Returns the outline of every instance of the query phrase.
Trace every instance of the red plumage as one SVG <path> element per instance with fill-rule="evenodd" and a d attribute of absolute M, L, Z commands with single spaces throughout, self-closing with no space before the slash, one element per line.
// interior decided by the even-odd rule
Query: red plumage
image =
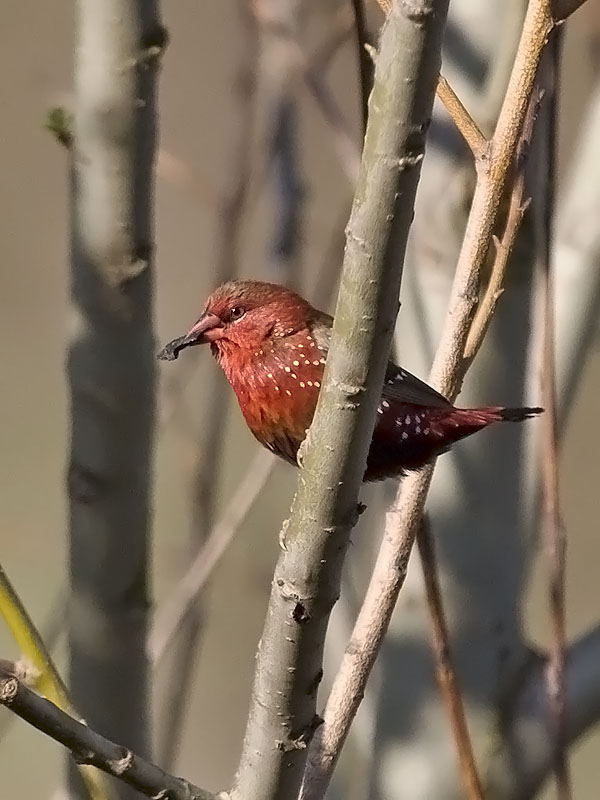
<path fill-rule="evenodd" d="M 208 299 L 204 312 L 187 334 L 170 342 L 157 356 L 163 360 L 174 360 L 185 347 L 208 343 L 236 394 L 248 427 L 261 444 L 292 464 L 296 464 L 297 453 L 314 416 L 331 334 L 332 318 L 293 292 L 279 285 L 254 281 L 232 281 L 222 285 Z M 391 361 L 387 369 L 364 480 L 370 481 L 402 475 L 406 470 L 416 469 L 450 448 L 453 443 L 498 421 L 520 421 L 542 412 L 541 408 L 505 408 L 498 406 L 459 410 L 432 388 Z"/>

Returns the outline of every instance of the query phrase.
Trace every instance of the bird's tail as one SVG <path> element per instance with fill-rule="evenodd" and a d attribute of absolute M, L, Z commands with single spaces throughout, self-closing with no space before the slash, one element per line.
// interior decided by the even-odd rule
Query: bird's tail
<path fill-rule="evenodd" d="M 499 416 L 501 421 L 519 422 L 541 414 L 545 410 L 540 407 L 522 407 L 520 408 L 504 408 L 498 409 Z"/>
<path fill-rule="evenodd" d="M 514 422 L 520 422 L 542 413 L 544 409 L 540 407 L 531 407 L 509 408 L 498 406 L 485 407 L 470 409 L 460 409 L 462 421 L 466 423 L 476 424 L 478 423 L 483 426 L 497 422 L 505 421 Z"/>

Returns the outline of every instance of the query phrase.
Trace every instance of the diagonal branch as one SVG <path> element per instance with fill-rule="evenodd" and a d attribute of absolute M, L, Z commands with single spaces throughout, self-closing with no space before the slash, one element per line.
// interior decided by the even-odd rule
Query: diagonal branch
<path fill-rule="evenodd" d="M 234 493 L 223 516 L 213 528 L 187 570 L 155 617 L 149 636 L 147 646 L 148 656 L 154 668 L 162 659 L 182 625 L 187 615 L 198 599 L 206 582 L 220 561 L 233 537 L 259 496 L 271 473 L 275 458 L 269 453 L 261 451 L 257 454 L 247 470 L 246 476 Z"/>
<path fill-rule="evenodd" d="M 539 91 L 533 93 L 515 156 L 514 162 L 515 176 L 504 231 L 500 239 L 494 238 L 496 252 L 490 278 L 473 320 L 465 346 L 464 357 L 469 364 L 480 349 L 494 314 L 498 302 L 504 290 L 503 285 L 507 267 L 526 211 L 530 204 L 530 199 L 524 199 L 526 170 L 534 124 L 536 120 L 543 94 Z"/>
<path fill-rule="evenodd" d="M 226 794 L 215 794 L 201 789 L 180 778 L 169 775 L 157 766 L 147 761 L 126 748 L 112 742 L 64 712 L 48 700 L 36 694 L 13 675 L 0 669 L 0 703 L 42 732 L 54 739 L 70 750 L 79 765 L 92 765 L 115 777 L 152 798 L 168 798 L 172 800 L 226 800 Z"/>
<path fill-rule="evenodd" d="M 475 159 L 479 160 L 486 154 L 489 144 L 481 130 L 452 88 L 445 77 L 440 74 L 436 91 L 437 95 L 468 145 Z"/>
<path fill-rule="evenodd" d="M 448 4 L 445 0 L 424 0 L 395 6 L 382 34 L 359 180 L 347 234 L 347 244 L 330 351 L 315 416 L 303 450 L 303 465 L 289 523 L 284 528 L 285 547 L 276 566 L 265 626 L 257 656 L 253 694 L 241 760 L 232 796 L 235 800 L 280 799 L 297 796 L 306 761 L 306 748 L 316 726 L 316 690 L 322 674 L 323 647 L 330 611 L 339 594 L 341 570 L 352 526 L 357 519 L 357 500 L 373 430 L 375 410 L 387 362 L 397 308 L 402 266 L 438 73 L 443 32 Z"/>

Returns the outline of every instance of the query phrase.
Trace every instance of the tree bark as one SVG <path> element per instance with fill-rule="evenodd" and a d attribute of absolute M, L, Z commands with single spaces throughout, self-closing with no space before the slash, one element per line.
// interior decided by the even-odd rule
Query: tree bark
<path fill-rule="evenodd" d="M 289 523 L 284 528 L 284 548 L 276 568 L 264 631 L 257 655 L 253 695 L 240 765 L 232 796 L 237 800 L 283 800 L 297 795 L 306 759 L 306 748 L 316 725 L 316 694 L 322 671 L 323 646 L 329 615 L 339 593 L 342 564 L 357 513 L 356 501 L 364 470 L 393 331 L 405 249 L 439 68 L 441 42 L 448 2 L 423 0 L 395 5 L 382 36 L 360 176 L 348 228 L 346 251 L 330 352 L 317 410 L 302 455 L 303 465 Z"/>
<path fill-rule="evenodd" d="M 70 679 L 75 704 L 98 731 L 145 755 L 150 753 L 148 671 L 145 645 L 149 599 L 148 562 L 151 490 L 150 481 L 155 405 L 155 344 L 153 334 L 153 169 L 156 141 L 155 80 L 158 57 L 166 41 L 155 0 L 80 0 L 77 7 L 77 45 L 75 67 L 76 107 L 72 159 L 72 245 L 70 337 L 67 369 L 71 402 L 71 436 L 68 475 L 71 595 L 69 627 Z M 123 797 L 138 796 L 127 789 Z"/>

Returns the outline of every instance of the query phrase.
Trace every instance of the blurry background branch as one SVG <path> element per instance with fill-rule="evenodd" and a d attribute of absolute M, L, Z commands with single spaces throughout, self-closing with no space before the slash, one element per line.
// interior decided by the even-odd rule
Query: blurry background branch
<path fill-rule="evenodd" d="M 500 753 L 494 768 L 500 772 L 504 758 L 510 758 L 517 777 L 515 790 L 505 796 L 519 800 L 528 800 L 535 797 L 556 766 L 556 752 L 555 747 L 556 721 L 548 696 L 548 673 L 551 664 L 547 656 L 536 655 L 531 661 L 524 681 L 507 707 L 505 752 Z M 571 644 L 566 661 L 565 678 L 566 721 L 565 744 L 572 745 L 593 726 L 600 722 L 600 679 L 598 668 L 600 657 L 600 627 L 596 627 Z M 502 775 L 493 776 L 501 785 Z"/>
<path fill-rule="evenodd" d="M 546 96 L 537 137 L 538 148 L 535 175 L 536 192 L 533 205 L 535 229 L 538 304 L 537 317 L 541 398 L 546 411 L 541 423 L 540 469 L 541 475 L 541 539 L 548 564 L 548 599 L 552 638 L 547 675 L 547 689 L 552 718 L 553 767 L 559 800 L 570 800 L 572 793 L 567 740 L 566 667 L 567 647 L 565 593 L 566 569 L 566 533 L 560 505 L 556 373 L 555 314 L 555 273 L 554 252 L 557 174 L 558 96 L 562 48 L 562 32 L 560 28 L 552 32 L 540 69 L 539 83 L 545 88 Z"/>
<path fill-rule="evenodd" d="M 440 692 L 445 702 L 457 749 L 465 795 L 470 800 L 483 800 L 484 797 L 466 721 L 460 689 L 452 658 L 448 627 L 444 612 L 438 574 L 438 569 L 434 542 L 427 518 L 424 514 L 417 531 L 416 540 L 422 568 L 430 620 L 432 646 Z"/>
<path fill-rule="evenodd" d="M 71 160 L 71 303 L 67 369 L 71 407 L 70 451 L 67 482 L 69 509 L 71 599 L 69 612 L 70 684 L 75 705 L 92 726 L 144 754 L 150 753 L 149 716 L 149 673 L 145 647 L 149 601 L 148 566 L 150 540 L 150 465 L 153 453 L 155 370 L 153 319 L 154 196 L 153 187 L 156 130 L 155 87 L 158 60 L 166 44 L 166 33 L 160 25 L 157 0 L 81 0 L 77 7 L 77 41 L 75 65 L 75 121 Z M 72 771 L 72 793 L 77 796 L 79 783 Z M 118 788 L 123 798 L 136 795 Z"/>

